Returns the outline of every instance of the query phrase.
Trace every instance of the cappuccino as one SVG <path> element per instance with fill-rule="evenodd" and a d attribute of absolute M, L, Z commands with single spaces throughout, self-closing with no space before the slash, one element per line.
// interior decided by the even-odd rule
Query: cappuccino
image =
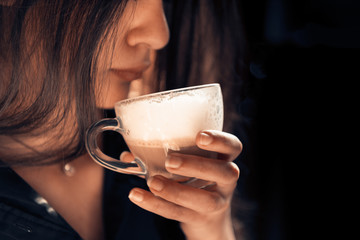
<path fill-rule="evenodd" d="M 168 142 L 172 139 L 186 139 L 193 138 L 199 131 L 207 129 L 221 130 L 223 125 L 223 105 L 220 87 L 219 89 L 210 88 L 196 89 L 192 91 L 180 92 L 168 92 L 152 97 L 148 95 L 122 101 L 115 105 L 116 115 L 120 116 L 123 130 L 124 128 L 125 138 L 146 141 L 150 141 L 159 140 Z"/>
<path fill-rule="evenodd" d="M 194 139 L 173 139 L 172 142 L 173 146 L 172 146 L 161 141 L 151 141 L 143 142 L 145 141 L 127 140 L 128 147 L 136 159 L 140 159 L 147 167 L 148 172 L 148 177 L 156 175 L 161 175 L 179 182 L 186 182 L 192 178 L 172 174 L 166 171 L 165 166 L 165 161 L 168 155 L 169 154 L 175 152 L 184 154 L 193 155 L 211 158 L 211 157 L 215 157 L 213 152 L 206 151 L 199 148 L 195 145 Z M 175 146 L 174 148 L 175 143 L 180 144 Z"/>
<path fill-rule="evenodd" d="M 195 144 L 195 140 L 198 133 L 203 130 L 222 130 L 223 124 L 223 102 L 220 84 L 208 84 L 172 90 L 150 94 L 120 101 L 115 104 L 116 118 L 108 119 L 103 119 L 93 124 L 88 131 L 86 141 L 86 147 L 91 157 L 98 163 L 107 168 L 121 173 L 132 174 L 148 177 L 159 175 L 196 187 L 202 187 L 209 184 L 205 181 L 185 176 L 174 175 L 166 171 L 165 164 L 166 159 L 170 153 L 175 152 L 206 157 L 213 157 L 213 153 L 199 149 Z M 130 150 L 135 157 L 135 162 L 128 163 L 119 161 L 103 153 L 97 145 L 96 141 L 96 137 L 100 132 L 110 130 L 121 133 Z"/>

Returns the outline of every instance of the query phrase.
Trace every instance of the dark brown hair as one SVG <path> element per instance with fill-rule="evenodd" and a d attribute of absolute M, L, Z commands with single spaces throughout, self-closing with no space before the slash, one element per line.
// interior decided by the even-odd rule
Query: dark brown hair
<path fill-rule="evenodd" d="M 225 131 L 232 131 L 235 120 L 239 118 L 237 109 L 244 93 L 243 86 L 247 78 L 247 45 L 241 17 L 241 6 L 239 0 L 196 0 L 174 1 L 164 1 L 171 2 L 166 10 L 170 31 L 170 42 L 164 49 L 159 51 L 158 61 L 160 72 L 159 80 L 164 74 L 166 81 L 165 88 L 170 89 L 186 86 L 214 82 L 220 82 L 224 97 L 225 107 Z"/>
<path fill-rule="evenodd" d="M 84 137 L 87 127 L 102 116 L 96 107 L 94 95 L 96 70 L 98 53 L 106 36 L 112 33 L 114 23 L 118 22 L 127 1 L 81 0 L 19 0 L 10 6 L 0 6 L 0 159 L 7 164 L 21 164 L 26 165 L 43 164 L 73 159 L 84 152 Z M 164 5 L 169 24 L 171 36 L 168 46 L 158 52 L 157 59 L 158 82 L 155 91 L 211 82 L 220 82 L 224 92 L 225 106 L 225 130 L 230 131 L 230 126 L 235 108 L 239 102 L 246 57 L 245 44 L 237 0 L 186 0 L 176 1 L 166 0 Z M 28 154 L 9 155 L 2 142 L 9 139 L 25 146 L 25 142 L 19 142 L 17 136 L 28 135 L 35 136 L 50 132 L 56 128 L 58 133 L 47 141 L 43 150 L 29 148 Z M 36 33 L 30 43 L 24 44 L 26 31 Z M 31 14 L 31 25 L 26 14 L 36 5 L 36 11 Z M 30 59 L 35 57 L 40 66 L 32 66 Z M 64 137 L 67 141 L 58 141 Z M 41 51 L 41 58 L 36 54 Z M 43 67 L 45 71 L 37 71 Z"/>

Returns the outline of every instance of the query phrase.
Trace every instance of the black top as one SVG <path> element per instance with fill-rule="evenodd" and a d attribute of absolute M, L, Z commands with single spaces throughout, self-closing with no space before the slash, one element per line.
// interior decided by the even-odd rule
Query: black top
<path fill-rule="evenodd" d="M 49 206 L 44 199 L 40 196 L 21 178 L 10 168 L 0 168 L 0 239 L 5 240 L 24 239 L 28 240 L 39 239 L 60 240 L 81 239 L 79 235 L 68 225 L 66 221 Z M 116 173 L 105 169 L 103 197 L 103 219 L 106 239 L 123 239 L 128 240 L 135 239 L 149 239 L 153 240 L 162 239 L 185 239 L 177 222 L 165 219 L 138 207 L 128 200 L 128 194 L 132 188 L 137 187 L 147 189 L 146 183 L 143 179 L 133 176 Z"/>

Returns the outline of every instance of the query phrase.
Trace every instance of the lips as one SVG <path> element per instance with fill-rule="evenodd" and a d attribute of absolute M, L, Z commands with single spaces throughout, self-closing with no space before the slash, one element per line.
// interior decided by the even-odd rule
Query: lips
<path fill-rule="evenodd" d="M 144 71 L 149 68 L 149 65 L 145 65 L 143 66 L 134 68 L 120 69 L 115 69 L 113 68 L 109 71 L 115 74 L 123 81 L 129 82 L 134 80 L 142 78 L 143 76 Z"/>

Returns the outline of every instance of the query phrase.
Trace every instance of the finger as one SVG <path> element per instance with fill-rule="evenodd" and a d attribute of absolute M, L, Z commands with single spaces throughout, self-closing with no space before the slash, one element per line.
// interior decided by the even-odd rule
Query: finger
<path fill-rule="evenodd" d="M 212 213 L 220 211 L 226 209 L 228 205 L 225 199 L 221 195 L 216 192 L 211 192 L 201 189 L 195 188 L 178 183 L 170 180 L 162 176 L 154 176 L 149 179 L 147 183 L 150 189 L 155 195 L 160 197 L 168 201 L 200 213 Z"/>
<path fill-rule="evenodd" d="M 134 163 L 135 159 L 133 154 L 127 151 L 123 151 L 120 155 L 119 159 L 120 159 L 121 162 L 132 163 Z M 145 176 L 141 175 L 137 175 L 141 178 L 145 178 Z M 138 170 L 139 171 L 141 171 L 140 167 Z"/>
<path fill-rule="evenodd" d="M 154 195 L 152 193 L 139 188 L 135 188 L 130 191 L 129 195 L 129 199 L 135 204 L 140 207 L 146 210 L 154 213 L 163 217 L 181 222 L 187 223 L 196 220 L 198 214 L 194 211 L 190 209 L 185 208 L 174 203 L 172 203 Z"/>
<path fill-rule="evenodd" d="M 203 158 L 199 156 L 187 155 L 174 153 L 169 155 L 165 163 L 166 169 L 170 172 L 175 174 L 189 177 L 193 177 L 217 183 L 218 187 L 224 188 L 231 191 L 236 185 L 238 179 L 240 175 L 240 170 L 236 164 L 232 162 L 228 162 L 216 159 Z"/>
<path fill-rule="evenodd" d="M 241 141 L 235 136 L 231 134 L 219 131 L 211 130 L 205 130 L 207 131 L 202 131 L 198 134 L 196 138 L 196 142 L 199 148 L 210 151 L 217 152 L 225 156 L 225 160 L 232 161 L 241 153 L 243 147 Z"/>
<path fill-rule="evenodd" d="M 133 154 L 127 151 L 123 151 L 120 156 L 120 160 L 121 162 L 125 162 L 129 163 L 134 161 L 134 157 Z"/>

